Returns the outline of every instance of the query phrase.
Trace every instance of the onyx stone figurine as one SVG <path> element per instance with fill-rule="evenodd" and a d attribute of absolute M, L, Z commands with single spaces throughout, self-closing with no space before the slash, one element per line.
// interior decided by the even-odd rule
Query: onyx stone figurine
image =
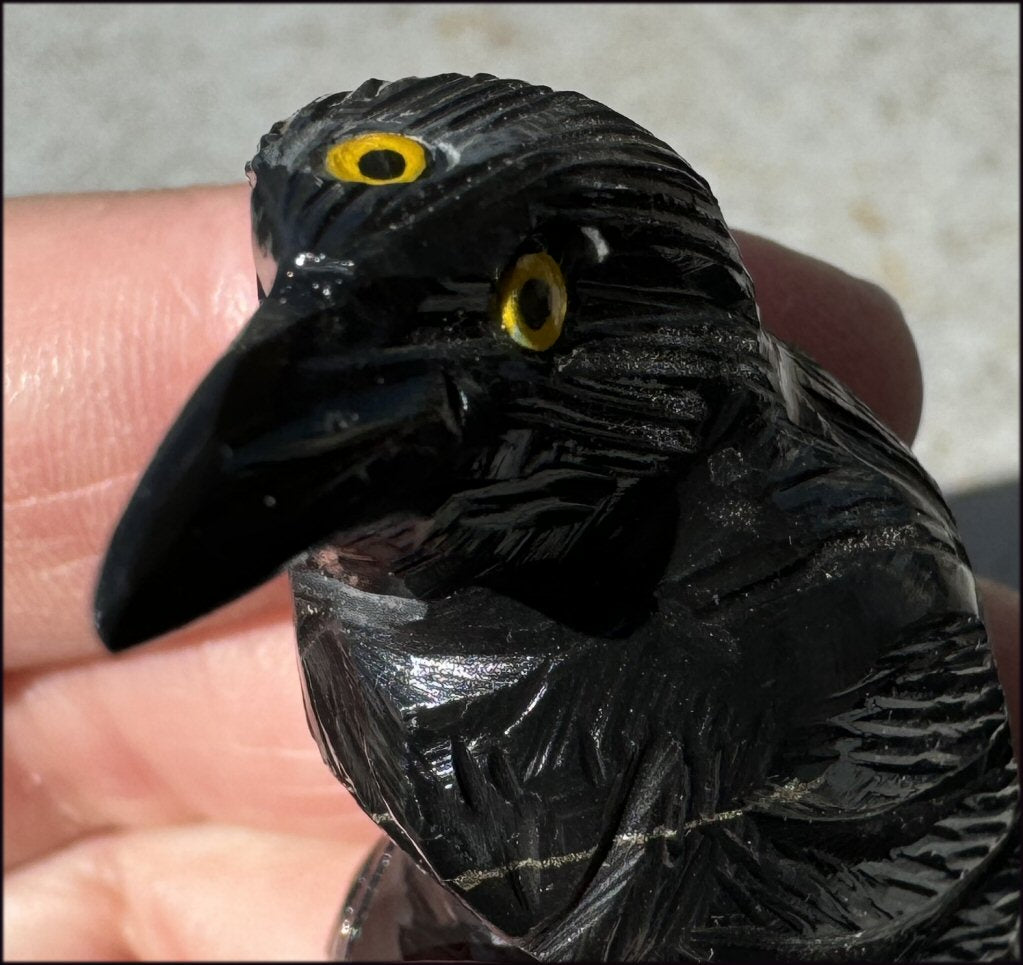
<path fill-rule="evenodd" d="M 95 598 L 98 632 L 115 651 L 167 632 L 289 567 L 309 722 L 328 765 L 391 839 L 384 858 L 368 868 L 345 921 L 347 955 L 460 955 L 537 959 L 786 960 L 998 959 L 1015 955 L 1018 931 L 1017 783 L 1006 718 L 967 558 L 941 493 L 899 440 L 834 378 L 760 328 L 752 284 L 707 183 L 668 146 L 628 119 L 582 96 L 488 75 L 379 81 L 317 100 L 269 130 L 248 168 L 261 301 L 253 318 L 202 383 L 157 451 L 113 537 Z M 373 917 L 372 896 L 399 889 L 413 911 Z"/>

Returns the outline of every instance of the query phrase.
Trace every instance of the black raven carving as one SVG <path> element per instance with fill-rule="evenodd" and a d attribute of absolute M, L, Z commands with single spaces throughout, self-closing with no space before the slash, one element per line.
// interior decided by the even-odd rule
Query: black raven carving
<path fill-rule="evenodd" d="M 841 384 L 760 328 L 752 285 L 707 183 L 670 148 L 624 117 L 582 96 L 508 80 L 453 75 L 379 83 L 319 99 L 269 131 L 249 167 L 262 303 L 250 323 L 201 385 L 162 444 L 115 533 L 97 593 L 97 628 L 115 650 L 169 630 L 238 595 L 290 563 L 310 725 L 332 770 L 424 874 L 416 887 L 437 889 L 494 936 L 494 949 L 541 959 L 797 959 L 996 958 L 1012 955 L 1018 927 L 1017 789 L 1006 720 L 967 559 L 941 494 L 902 444 Z"/>

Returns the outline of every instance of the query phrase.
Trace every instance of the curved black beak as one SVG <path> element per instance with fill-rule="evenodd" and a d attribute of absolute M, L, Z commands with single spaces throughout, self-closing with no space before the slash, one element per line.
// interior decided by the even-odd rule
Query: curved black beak
<path fill-rule="evenodd" d="M 322 269 L 305 277 L 297 268 L 285 286 L 277 286 L 189 401 L 153 458 L 115 531 L 100 576 L 95 599 L 95 624 L 108 649 L 121 650 L 185 624 L 271 577 L 292 557 L 334 533 L 403 510 L 421 511 L 461 430 L 457 401 L 439 355 L 401 346 L 396 332 L 409 321 L 398 316 L 414 310 L 415 292 L 396 284 L 365 286 L 350 277 L 325 285 Z"/>

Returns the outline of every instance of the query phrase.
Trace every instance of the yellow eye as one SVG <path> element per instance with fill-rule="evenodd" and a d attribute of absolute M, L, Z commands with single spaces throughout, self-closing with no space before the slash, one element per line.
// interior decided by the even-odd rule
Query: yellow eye
<path fill-rule="evenodd" d="M 567 308 L 567 293 L 564 277 L 556 261 L 544 252 L 523 255 L 501 279 L 498 289 L 498 302 L 502 327 L 517 344 L 535 351 L 543 351 L 551 347 L 561 335 Z"/>
<path fill-rule="evenodd" d="M 325 162 L 326 171 L 338 180 L 376 185 L 414 182 L 426 169 L 427 159 L 425 148 L 417 140 L 395 133 L 375 132 L 360 135 L 335 145 L 329 149 Z"/>

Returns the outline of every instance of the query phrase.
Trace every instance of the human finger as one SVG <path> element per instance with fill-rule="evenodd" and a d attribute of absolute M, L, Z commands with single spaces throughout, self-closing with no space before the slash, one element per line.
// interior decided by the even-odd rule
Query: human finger
<path fill-rule="evenodd" d="M 898 303 L 882 288 L 851 275 L 830 264 L 749 233 L 734 232 L 745 263 L 753 279 L 764 328 L 799 347 L 851 389 L 905 442 L 910 445 L 918 428 L 922 404 L 922 374 L 917 350 Z"/>
<path fill-rule="evenodd" d="M 107 961 L 132 960 L 160 961 L 221 960 L 230 961 L 323 960 L 333 920 L 373 838 L 325 839 L 209 824 L 121 832 L 93 837 L 4 876 L 4 951 L 6 960 Z"/>
<path fill-rule="evenodd" d="M 144 827 L 203 820 L 338 839 L 375 828 L 323 762 L 307 727 L 290 620 L 232 635 L 179 644 L 169 640 L 112 659 L 20 672 L 5 681 L 4 722 L 4 867 L 18 864 L 113 827 Z"/>
<path fill-rule="evenodd" d="M 1000 681 L 1005 694 L 1009 720 L 1017 761 L 1020 757 L 1020 601 L 1018 592 L 992 580 L 982 578 L 977 581 L 983 603 L 985 620 Z"/>
<path fill-rule="evenodd" d="M 22 667 L 59 659 L 74 659 L 103 652 L 91 624 L 91 595 L 100 556 L 122 506 L 177 408 L 250 314 L 256 298 L 248 237 L 247 188 L 236 188 L 32 198 L 5 202 L 5 499 L 4 667 Z M 250 617 L 254 611 L 288 609 L 287 592 L 281 581 L 214 620 L 212 626 Z"/>

